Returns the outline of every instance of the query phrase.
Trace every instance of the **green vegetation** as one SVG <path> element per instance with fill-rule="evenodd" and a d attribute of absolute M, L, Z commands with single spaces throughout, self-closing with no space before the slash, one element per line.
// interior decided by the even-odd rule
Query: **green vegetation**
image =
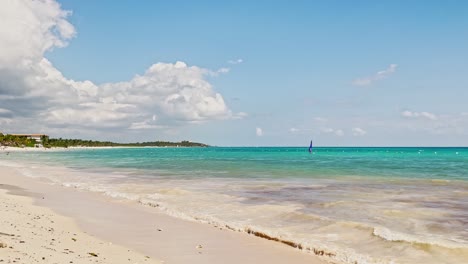
<path fill-rule="evenodd" d="M 98 141 L 88 140 L 74 139 L 50 138 L 46 136 L 41 136 L 41 142 L 37 142 L 33 139 L 29 139 L 25 136 L 6 135 L 0 134 L 0 146 L 23 147 L 33 147 L 37 144 L 42 144 L 45 148 L 56 147 L 65 147 L 63 148 L 72 147 L 117 147 L 121 146 L 130 147 L 148 147 L 146 146 L 155 147 L 208 147 L 208 145 L 200 143 L 187 141 L 176 142 L 160 141 L 151 142 L 125 143 L 116 143 L 108 141 Z"/>
<path fill-rule="evenodd" d="M 33 139 L 28 139 L 27 137 L 23 136 L 5 135 L 1 133 L 0 134 L 0 146 L 22 147 L 34 147 L 36 143 L 37 142 Z"/>

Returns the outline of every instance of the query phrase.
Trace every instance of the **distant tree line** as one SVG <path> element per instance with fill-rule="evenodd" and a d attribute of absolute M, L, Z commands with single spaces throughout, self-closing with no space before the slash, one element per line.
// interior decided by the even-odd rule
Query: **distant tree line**
<path fill-rule="evenodd" d="M 24 136 L 20 136 L 10 135 L 9 134 L 5 135 L 1 133 L 0 134 L 0 146 L 22 147 L 34 147 L 37 143 L 34 139 L 30 139 Z"/>
<path fill-rule="evenodd" d="M 41 136 L 41 142 L 38 142 L 25 136 L 9 135 L 10 134 L 4 135 L 0 132 L 0 146 L 23 147 L 32 147 L 36 146 L 40 144 L 46 148 L 57 147 L 61 147 L 65 148 L 70 147 L 116 147 L 120 146 L 133 147 L 202 147 L 208 147 L 208 145 L 200 143 L 187 141 L 176 142 L 162 141 L 147 142 L 127 143 L 118 143 L 107 141 L 100 141 L 86 140 L 76 139 L 50 138 L 47 136 Z"/>

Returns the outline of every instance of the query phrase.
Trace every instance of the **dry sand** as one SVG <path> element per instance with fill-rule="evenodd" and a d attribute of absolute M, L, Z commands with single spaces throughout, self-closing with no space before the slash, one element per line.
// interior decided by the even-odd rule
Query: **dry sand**
<path fill-rule="evenodd" d="M 3 190 L 0 190 L 0 263 L 22 263 L 26 264 L 35 263 L 161 263 L 141 254 L 99 239 L 85 233 L 79 229 L 72 219 L 58 215 L 48 208 L 33 205 L 32 198 L 7 194 L 7 190 L 22 192 L 14 186 L 2 185 Z"/>
<path fill-rule="evenodd" d="M 0 166 L 0 188 L 9 190 L 16 195 L 0 193 L 1 203 L 0 232 L 16 236 L 0 235 L 0 241 L 7 244 L 7 248 L 0 248 L 0 262 L 9 263 L 156 263 L 186 263 L 221 263 L 225 264 L 244 263 L 306 263 L 311 264 L 326 263 L 312 253 L 299 250 L 278 242 L 271 241 L 242 233 L 195 222 L 178 219 L 167 215 L 156 209 L 129 202 L 117 201 L 99 194 L 79 191 L 74 189 L 51 185 L 43 181 L 26 177 L 18 173 L 15 168 Z M 96 257 L 88 253 L 97 253 Z"/>

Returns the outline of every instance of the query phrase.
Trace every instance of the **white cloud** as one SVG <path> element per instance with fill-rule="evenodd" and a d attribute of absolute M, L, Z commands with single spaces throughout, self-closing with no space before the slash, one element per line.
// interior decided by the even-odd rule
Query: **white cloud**
<path fill-rule="evenodd" d="M 320 131 L 326 134 L 333 134 L 337 136 L 344 136 L 344 134 L 345 134 L 343 130 L 339 129 L 327 128 L 321 128 Z"/>
<path fill-rule="evenodd" d="M 242 119 L 248 116 L 248 114 L 244 112 L 239 112 L 235 114 L 232 116 L 232 119 Z"/>
<path fill-rule="evenodd" d="M 340 129 L 339 129 L 335 131 L 335 135 L 339 136 L 341 136 L 339 137 L 344 136 L 344 131 Z"/>
<path fill-rule="evenodd" d="M 395 72 L 397 68 L 397 64 L 390 64 L 388 68 L 384 70 L 380 71 L 379 71 L 373 75 L 361 78 L 358 78 L 353 81 L 353 85 L 360 86 L 366 86 L 370 85 L 376 81 L 378 81 L 384 79 L 388 77 Z"/>
<path fill-rule="evenodd" d="M 67 45 L 69 39 L 75 36 L 76 32 L 74 28 L 66 19 L 70 14 L 70 12 L 62 10 L 60 6 L 56 1 L 50 0 L 30 1 L 24 0 L 10 1 L 2 1 L 0 8 L 0 16 L 2 19 L 0 25 L 0 67 L 9 63 L 16 63 L 20 61 L 26 63 L 41 59 L 44 52 L 55 47 L 63 47 Z"/>
<path fill-rule="evenodd" d="M 136 122 L 131 124 L 129 128 L 129 129 L 134 130 L 147 129 L 151 129 L 166 128 L 165 126 L 155 125 L 157 124 L 152 124 L 150 120 L 145 120 L 147 121 L 140 122 Z"/>
<path fill-rule="evenodd" d="M 256 129 L 256 135 L 260 137 L 263 136 L 263 132 L 262 128 L 258 127 Z"/>
<path fill-rule="evenodd" d="M 314 131 L 314 129 L 308 128 L 297 128 L 293 127 L 289 129 L 289 132 L 292 133 L 299 133 L 303 134 L 310 133 Z"/>
<path fill-rule="evenodd" d="M 217 73 L 227 73 L 231 70 L 228 68 L 221 68 L 217 70 Z"/>
<path fill-rule="evenodd" d="M 15 1 L 2 1 L 0 5 L 0 16 L 3 20 L 0 24 L 0 104 L 4 109 L 0 114 L 13 115 L 17 127 L 11 127 L 11 130 L 25 127 L 26 122 L 31 127 L 69 127 L 89 129 L 114 128 L 127 129 L 140 129 L 157 128 L 182 124 L 245 117 L 245 113 L 232 113 L 225 103 L 222 95 L 216 92 L 207 80 L 207 76 L 228 72 L 229 68 L 222 68 L 215 72 L 195 66 L 189 66 L 183 62 L 169 63 L 156 63 L 149 67 L 144 74 L 136 76 L 128 81 L 98 85 L 90 81 L 77 81 L 67 78 L 43 56 L 46 51 L 66 46 L 69 40 L 76 35 L 75 28 L 66 20 L 71 13 L 63 10 L 55 0 L 17 0 Z"/>
<path fill-rule="evenodd" d="M 1 118 L 0 116 L 0 125 L 5 126 L 9 125 L 14 121 L 10 118 Z M 7 133 L 4 131 L 0 131 L 0 133 Z"/>
<path fill-rule="evenodd" d="M 352 127 L 352 132 L 353 136 L 363 136 L 367 134 L 367 130 L 366 132 L 364 129 L 357 127 L 353 128 Z"/>
<path fill-rule="evenodd" d="M 10 114 L 11 112 L 11 110 L 0 108 L 0 114 Z"/>
<path fill-rule="evenodd" d="M 406 110 L 401 113 L 402 116 L 408 118 L 423 118 L 431 120 L 437 120 L 438 118 L 435 114 L 427 112 L 413 112 Z"/>
<path fill-rule="evenodd" d="M 291 128 L 288 130 L 292 133 L 295 133 L 301 131 L 299 129 L 295 128 Z"/>
<path fill-rule="evenodd" d="M 243 62 L 243 59 L 239 59 L 241 58 L 234 60 L 229 60 L 228 63 L 231 64 L 239 64 Z"/>
<path fill-rule="evenodd" d="M 420 114 L 421 116 L 426 118 L 429 119 L 433 120 L 437 120 L 437 116 L 434 114 L 426 112 L 421 112 Z"/>
<path fill-rule="evenodd" d="M 324 122 L 328 121 L 328 119 L 321 117 L 316 117 L 315 116 L 314 121 L 320 122 Z"/>

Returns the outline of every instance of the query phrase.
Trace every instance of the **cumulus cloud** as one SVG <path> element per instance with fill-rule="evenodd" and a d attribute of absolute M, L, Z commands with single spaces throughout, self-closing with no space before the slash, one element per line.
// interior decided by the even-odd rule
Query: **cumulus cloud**
<path fill-rule="evenodd" d="M 263 132 L 262 128 L 258 127 L 256 129 L 256 135 L 259 137 L 263 136 Z"/>
<path fill-rule="evenodd" d="M 437 120 L 438 118 L 435 114 L 427 112 L 413 112 L 406 110 L 401 113 L 402 116 L 408 118 L 420 118 L 432 120 Z"/>
<path fill-rule="evenodd" d="M 328 134 L 333 134 L 337 136 L 344 136 L 344 134 L 345 134 L 343 130 L 339 129 L 327 128 L 322 128 L 319 130 L 323 133 Z"/>
<path fill-rule="evenodd" d="M 352 127 L 352 132 L 353 136 L 363 136 L 367 134 L 367 130 L 366 132 L 364 129 L 357 127 L 353 128 Z"/>
<path fill-rule="evenodd" d="M 16 127 L 25 127 L 26 122 L 31 127 L 72 127 L 88 129 L 113 128 L 131 129 L 135 130 L 140 129 L 158 128 L 182 124 L 243 117 L 245 113 L 232 113 L 221 95 L 214 90 L 207 77 L 221 73 L 226 73 L 230 69 L 224 68 L 214 71 L 195 66 L 189 66 L 183 62 L 169 63 L 156 63 L 151 66 L 141 75 L 137 75 L 128 81 L 98 85 L 88 80 L 78 81 L 67 78 L 44 57 L 45 52 L 57 48 L 65 47 L 76 34 L 75 28 L 66 20 L 71 13 L 63 10 L 55 0 L 18 0 L 14 1 L 3 1 L 0 5 L 0 16 L 3 20 L 0 24 L 0 104 L 2 108 L 0 116 L 14 116 Z"/>
<path fill-rule="evenodd" d="M 243 59 L 239 59 L 241 58 L 234 60 L 229 60 L 228 63 L 231 64 L 239 64 L 243 62 Z"/>
<path fill-rule="evenodd" d="M 59 4 L 52 0 L 29 1 L 25 0 L 11 1 L 2 1 L 0 11 L 0 16 L 2 20 L 0 27 L 0 65 L 5 66 L 8 62 L 13 63 L 20 62 L 27 63 L 42 58 L 44 52 L 55 47 L 63 47 L 67 45 L 69 39 L 75 36 L 76 32 L 74 28 L 66 19 L 71 12 L 62 10 Z"/>
<path fill-rule="evenodd" d="M 397 68 L 397 64 L 390 64 L 387 69 L 380 71 L 379 71 L 373 75 L 361 78 L 358 78 L 353 81 L 353 85 L 360 86 L 366 86 L 370 85 L 375 82 L 386 78 L 393 74 L 396 70 Z"/>

